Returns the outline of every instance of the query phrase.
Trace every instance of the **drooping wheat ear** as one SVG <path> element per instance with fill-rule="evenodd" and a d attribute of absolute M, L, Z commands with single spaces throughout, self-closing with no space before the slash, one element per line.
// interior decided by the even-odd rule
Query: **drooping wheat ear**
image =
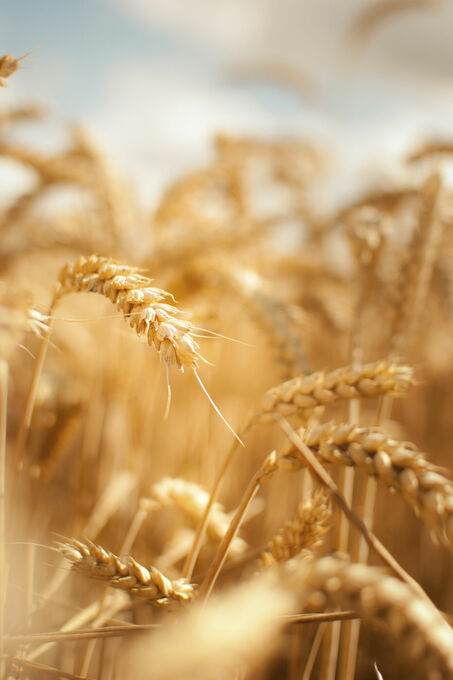
<path fill-rule="evenodd" d="M 453 154 L 453 142 L 446 140 L 443 141 L 439 140 L 431 140 L 424 143 L 413 151 L 405 160 L 409 163 L 413 163 L 435 156 L 449 155 Z"/>
<path fill-rule="evenodd" d="M 88 258 L 82 257 L 73 265 L 66 265 L 60 272 L 58 286 L 55 293 L 55 299 L 59 300 L 63 295 L 73 292 L 92 292 L 101 294 L 115 304 L 139 335 L 145 335 L 148 341 L 160 354 L 162 360 L 170 364 L 177 364 L 182 371 L 187 367 L 196 371 L 202 358 L 199 352 L 199 347 L 194 337 L 194 329 L 190 321 L 180 319 L 180 310 L 162 301 L 171 297 L 168 292 L 151 286 L 152 280 L 139 273 L 137 268 L 118 264 L 107 258 L 92 255 Z"/>
<path fill-rule="evenodd" d="M 331 515 L 331 508 L 325 492 L 320 489 L 305 501 L 299 504 L 295 517 L 291 521 L 287 521 L 284 526 L 272 539 L 268 551 L 262 554 L 263 565 L 268 566 L 276 562 L 283 563 L 305 551 L 314 551 L 322 542 L 322 538 L 329 528 Z"/>
<path fill-rule="evenodd" d="M 307 324 L 307 320 L 301 308 L 282 301 L 272 290 L 268 283 L 262 279 L 257 272 L 250 269 L 236 267 L 232 268 L 230 263 L 224 279 L 226 284 L 247 303 L 246 308 L 250 310 L 252 316 L 268 335 L 278 361 L 284 368 L 286 377 L 291 377 L 300 373 L 306 373 L 310 371 L 307 357 L 303 348 L 303 329 Z"/>
<path fill-rule="evenodd" d="M 357 367 L 347 366 L 327 373 L 320 371 L 307 376 L 301 376 L 285 382 L 267 391 L 262 400 L 260 409 L 252 414 L 249 419 L 249 424 L 274 422 L 277 415 L 288 417 L 299 414 L 303 414 L 304 410 L 332 404 L 340 400 L 346 400 L 376 396 L 386 394 L 397 397 L 402 395 L 409 386 L 414 384 L 413 373 L 412 369 L 408 366 L 386 361 L 375 362 Z"/>
<path fill-rule="evenodd" d="M 211 495 L 198 484 L 179 478 L 173 478 L 165 477 L 151 487 L 151 498 L 162 507 L 176 506 L 181 509 L 189 519 L 197 524 L 202 518 Z M 211 509 L 206 531 L 211 540 L 220 541 L 227 532 L 231 518 L 220 503 L 215 502 Z M 233 540 L 230 550 L 231 556 L 236 557 L 244 553 L 248 544 L 241 538 L 237 537 Z"/>
<path fill-rule="evenodd" d="M 424 9 L 431 9 L 435 8 L 437 4 L 436 0 L 377 0 L 368 5 L 355 16 L 348 32 L 349 39 L 354 43 L 364 43 L 370 36 L 381 24 L 402 12 Z"/>
<path fill-rule="evenodd" d="M 392 293 L 392 297 L 390 306 L 393 317 L 391 324 L 392 328 L 390 354 L 395 357 L 404 347 L 407 352 L 407 345 L 413 341 L 425 306 L 433 269 L 436 261 L 444 226 L 444 219 L 439 210 L 442 197 L 442 184 L 440 176 L 435 173 L 429 177 L 419 191 L 419 202 L 417 220 L 410 243 L 403 256 L 396 286 Z"/>
<path fill-rule="evenodd" d="M 301 593 L 303 601 L 309 606 L 338 609 L 353 609 L 371 623 L 384 624 L 398 647 L 399 654 L 420 665 L 430 680 L 453 678 L 453 631 L 436 607 L 428 600 L 420 597 L 406 584 L 388 575 L 379 568 L 358 564 L 352 564 L 336 557 L 328 557 L 317 560 L 313 560 L 309 565 L 306 560 L 299 566 L 293 564 L 295 577 L 291 585 Z"/>
<path fill-rule="evenodd" d="M 42 118 L 45 112 L 45 108 L 35 105 L 30 106 L 26 105 L 27 106 L 21 106 L 8 110 L 2 111 L 0 114 L 0 128 L 15 122 L 18 121 L 37 118 L 36 119 Z"/>
<path fill-rule="evenodd" d="M 86 132 L 78 126 L 73 129 L 74 143 L 73 155 L 76 160 L 78 156 L 87 161 L 94 179 L 90 184 L 90 189 L 96 196 L 105 213 L 106 226 L 110 229 L 115 240 L 120 241 L 126 231 L 132 231 L 134 218 L 131 199 L 128 192 L 126 183 L 115 170 L 110 160 L 96 145 Z"/>
<path fill-rule="evenodd" d="M 72 564 L 72 568 L 92 578 L 99 579 L 107 582 L 109 586 L 127 591 L 132 595 L 148 600 L 155 606 L 166 607 L 176 603 L 183 603 L 193 599 L 195 592 L 195 587 L 184 579 L 171 580 L 164 576 L 159 570 L 152 566 L 147 568 L 139 564 L 133 557 L 129 556 L 120 558 L 102 547 L 90 541 L 83 542 L 75 539 L 69 539 L 65 542 L 59 544 L 60 551 Z"/>
<path fill-rule="evenodd" d="M 308 360 L 303 345 L 304 332 L 307 328 L 308 318 L 302 309 L 294 304 L 290 304 L 277 294 L 276 289 L 253 269 L 239 266 L 229 258 L 199 258 L 188 272 L 191 279 L 231 296 L 231 292 L 239 300 L 249 316 L 265 333 L 274 352 L 275 358 L 283 368 L 284 376 L 288 377 L 309 372 Z"/>
<path fill-rule="evenodd" d="M 453 544 L 453 481 L 441 474 L 438 467 L 429 462 L 423 454 L 413 444 L 394 440 L 384 433 L 374 428 L 358 427 L 350 423 L 340 424 L 329 422 L 307 431 L 301 435 L 305 443 L 321 462 L 356 467 L 367 475 L 375 477 L 379 483 L 398 492 L 402 497 L 425 522 L 436 539 Z M 282 460 L 293 460 L 297 455 L 297 449 L 290 442 L 284 450 Z"/>

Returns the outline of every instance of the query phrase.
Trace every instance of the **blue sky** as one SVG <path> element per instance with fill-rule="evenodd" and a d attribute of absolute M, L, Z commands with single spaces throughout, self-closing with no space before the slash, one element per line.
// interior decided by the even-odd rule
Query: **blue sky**
<path fill-rule="evenodd" d="M 9 52 L 17 56 L 40 46 L 23 64 L 30 73 L 23 73 L 23 79 L 31 86 L 38 80 L 40 87 L 40 95 L 44 98 L 51 97 L 62 113 L 77 115 L 97 105 L 104 78 L 111 65 L 131 58 L 146 59 L 178 54 L 196 62 L 198 56 L 191 47 L 183 45 L 168 32 L 133 20 L 113 5 L 99 0 L 3 0 L 0 6 L 0 42 L 3 54 Z M 121 91 L 121 82 L 117 87 Z"/>
<path fill-rule="evenodd" d="M 395 141 L 400 146 L 418 131 L 440 130 L 449 134 L 453 117 L 453 3 L 446 4 L 438 11 L 407 14 L 378 30 L 357 58 L 347 63 L 341 57 L 342 41 L 351 16 L 370 0 L 154 0 L 1 0 L 0 5 L 0 53 L 18 56 L 40 45 L 0 93 L 2 106 L 39 100 L 52 108 L 56 118 L 81 122 L 127 171 L 136 175 L 148 194 L 158 194 L 172 176 L 206 161 L 211 136 L 219 130 L 242 134 L 342 139 L 349 154 L 385 154 Z M 238 68 L 268 63 L 288 66 L 315 81 L 315 95 L 302 95 L 273 78 L 250 77 L 244 81 L 234 76 Z"/>

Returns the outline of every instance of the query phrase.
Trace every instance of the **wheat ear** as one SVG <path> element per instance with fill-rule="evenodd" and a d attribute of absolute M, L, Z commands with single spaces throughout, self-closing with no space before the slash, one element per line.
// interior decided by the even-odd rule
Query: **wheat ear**
<path fill-rule="evenodd" d="M 83 542 L 75 539 L 70 539 L 59 545 L 61 552 L 72 564 L 73 569 L 83 573 L 92 578 L 103 580 L 112 587 L 127 591 L 132 595 L 149 600 L 154 606 L 167 607 L 175 603 L 183 603 L 193 599 L 195 592 L 195 587 L 184 579 L 171 580 L 166 577 L 156 568 L 152 566 L 147 568 L 141 565 L 131 556 L 121 558 L 97 544 L 90 541 Z"/>
<path fill-rule="evenodd" d="M 282 563 L 298 555 L 303 551 L 314 551 L 322 542 L 322 538 L 330 527 L 331 509 L 325 491 L 319 490 L 310 497 L 299 504 L 294 518 L 286 523 L 273 537 L 267 552 L 261 555 L 264 566 L 269 566 L 275 562 Z"/>
<path fill-rule="evenodd" d="M 154 505 L 148 506 L 151 510 L 157 507 L 178 507 L 192 523 L 198 523 L 202 518 L 210 498 L 210 493 L 197 484 L 181 478 L 175 478 L 165 477 L 151 487 L 151 498 L 149 502 Z M 228 529 L 231 517 L 225 511 L 221 503 L 213 502 L 206 529 L 207 534 L 211 540 L 219 542 L 223 538 Z M 247 549 L 247 544 L 242 538 L 236 537 L 231 546 L 231 554 L 237 557 Z M 147 507 L 147 499 L 142 499 L 140 507 Z"/>
<path fill-rule="evenodd" d="M 73 292 L 94 292 L 102 295 L 116 305 L 139 336 L 145 335 L 148 341 L 159 353 L 161 358 L 167 365 L 176 364 L 183 372 L 185 368 L 192 370 L 198 383 L 216 412 L 227 427 L 243 446 L 243 443 L 213 401 L 198 373 L 200 361 L 210 363 L 200 355 L 198 343 L 195 339 L 195 329 L 191 322 L 180 318 L 181 310 L 162 301 L 172 297 L 170 293 L 151 286 L 152 280 L 139 273 L 137 268 L 118 264 L 107 258 L 92 255 L 88 258 L 82 257 L 73 265 L 66 265 L 60 272 L 59 281 L 55 290 L 55 300 L 59 300 L 63 295 Z"/>
<path fill-rule="evenodd" d="M 453 542 L 453 481 L 441 474 L 438 467 L 429 462 L 423 454 L 412 443 L 395 441 L 378 429 L 359 427 L 349 423 L 337 424 L 331 422 L 301 433 L 304 442 L 322 463 L 329 463 L 355 467 L 369 476 L 375 477 L 379 483 L 399 493 L 402 497 L 425 522 L 435 537 L 445 543 Z M 282 460 L 291 459 L 299 454 L 297 448 L 290 442 L 283 451 Z"/>
<path fill-rule="evenodd" d="M 16 458 L 20 469 L 26 433 L 30 425 L 36 396 L 36 392 L 50 337 L 52 318 L 56 306 L 64 295 L 74 292 L 92 292 L 101 294 L 115 304 L 139 336 L 144 334 L 149 342 L 159 353 L 162 360 L 167 364 L 177 364 L 182 372 L 186 367 L 192 370 L 199 384 L 216 412 L 241 445 L 244 445 L 212 399 L 198 373 L 199 361 L 207 362 L 200 354 L 193 325 L 189 321 L 180 319 L 180 310 L 162 301 L 172 296 L 168 292 L 151 286 L 152 281 L 138 272 L 137 268 L 118 264 L 107 258 L 93 255 L 87 258 L 82 256 L 74 265 L 65 265 L 60 272 L 48 313 L 49 323 L 38 352 L 33 374 L 16 441 Z"/>
<path fill-rule="evenodd" d="M 333 500 L 350 522 L 359 532 L 368 545 L 394 572 L 398 576 L 407 583 L 422 597 L 428 599 L 426 594 L 416 580 L 410 576 L 367 526 L 364 522 L 351 508 L 333 480 L 313 453 L 298 434 L 285 419 L 280 417 L 277 422 L 293 446 L 300 463 L 304 462 L 324 487 L 330 491 Z M 294 458 L 281 456 L 275 457 L 274 468 L 279 468 L 282 464 L 297 468 Z M 268 470 L 271 475 L 272 462 L 268 460 Z"/>
<path fill-rule="evenodd" d="M 139 335 L 145 335 L 148 341 L 160 354 L 162 359 L 171 364 L 177 364 L 182 371 L 186 368 L 197 369 L 202 358 L 199 352 L 199 348 L 193 334 L 193 325 L 189 322 L 180 318 L 181 312 L 175 307 L 162 301 L 172 296 L 165 291 L 151 286 L 152 281 L 138 272 L 137 268 L 118 264 L 107 258 L 92 255 L 88 258 L 82 257 L 73 265 L 65 265 L 59 275 L 59 285 L 54 296 L 59 300 L 63 295 L 73 292 L 88 292 L 99 293 L 116 305 Z"/>
<path fill-rule="evenodd" d="M 302 597 L 307 605 L 325 608 L 352 609 L 369 622 L 384 624 L 397 645 L 400 652 L 421 666 L 430 680 L 445 678 L 453 678 L 453 631 L 441 614 L 430 600 L 420 597 L 406 584 L 388 575 L 381 569 L 353 563 L 334 557 L 327 557 L 310 562 L 304 561 L 297 570 L 293 587 L 301 590 Z"/>
<path fill-rule="evenodd" d="M 266 392 L 261 402 L 260 409 L 250 415 L 249 424 L 258 423 L 274 422 L 276 416 L 290 417 L 319 406 L 326 406 L 344 400 L 373 397 L 385 394 L 393 396 L 401 396 L 408 387 L 413 384 L 413 370 L 408 366 L 399 364 L 395 362 L 380 361 L 373 363 L 365 364 L 357 367 L 347 366 L 327 373 L 320 371 L 307 376 L 300 376 L 272 388 Z"/>

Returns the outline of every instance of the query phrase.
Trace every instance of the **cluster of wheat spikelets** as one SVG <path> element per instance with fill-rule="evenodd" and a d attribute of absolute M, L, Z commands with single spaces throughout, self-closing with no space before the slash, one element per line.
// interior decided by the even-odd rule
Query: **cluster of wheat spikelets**
<path fill-rule="evenodd" d="M 371 677 L 375 662 L 385 677 L 453 678 L 451 551 L 453 539 L 453 482 L 449 476 L 451 443 L 453 282 L 452 195 L 446 171 L 453 145 L 432 141 L 399 161 L 401 182 L 372 187 L 325 213 L 316 201 L 328 161 L 320 147 L 294 140 L 267 141 L 218 135 L 211 164 L 175 181 L 149 216 L 134 203 L 128 183 L 80 129 L 69 130 L 67 151 L 46 154 L 12 141 L 16 125 L 38 125 L 42 112 L 32 107 L 0 112 L 0 156 L 33 174 L 34 187 L 2 205 L 0 219 L 0 657 L 4 676 L 189 678 L 316 677 L 327 680 Z M 69 183 L 80 198 L 77 210 L 44 199 Z M 8 55 L 0 60 L 0 77 L 12 76 L 19 63 Z"/>

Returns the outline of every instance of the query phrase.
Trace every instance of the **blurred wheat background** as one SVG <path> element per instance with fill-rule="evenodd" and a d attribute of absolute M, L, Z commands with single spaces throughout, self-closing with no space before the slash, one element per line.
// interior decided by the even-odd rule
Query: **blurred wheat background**
<path fill-rule="evenodd" d="M 0 7 L 0 442 L 0 669 L 3 678 L 298 679 L 453 678 L 452 483 L 453 177 L 453 5 L 439 0 L 300 0 L 185 0 L 81 0 L 77 2 L 5 0 Z"/>

